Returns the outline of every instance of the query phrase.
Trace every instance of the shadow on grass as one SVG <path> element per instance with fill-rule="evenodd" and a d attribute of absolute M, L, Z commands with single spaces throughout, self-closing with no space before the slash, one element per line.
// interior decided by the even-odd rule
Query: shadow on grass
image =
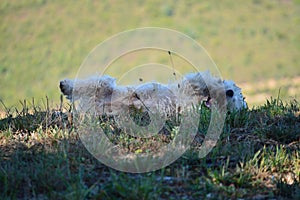
<path fill-rule="evenodd" d="M 199 131 L 190 149 L 177 161 L 165 168 L 154 172 L 139 174 L 134 174 L 116 171 L 105 166 L 89 154 L 80 141 L 70 118 L 61 112 L 53 111 L 43 111 L 23 112 L 15 116 L 10 115 L 6 118 L 0 120 L 0 180 L 2 187 L 0 187 L 0 198 L 5 199 L 27 199 L 31 198 L 48 199 L 186 199 L 254 198 L 258 199 L 273 198 L 299 199 L 300 156 L 299 152 L 300 140 L 300 130 L 299 103 L 294 101 L 284 105 L 279 99 L 272 99 L 264 105 L 254 109 L 228 114 L 223 132 L 215 148 L 203 159 L 198 159 L 198 152 L 209 124 L 210 110 L 201 109 Z M 171 130 L 174 124 L 170 123 L 167 130 Z M 122 142 L 121 138 L 114 142 Z M 120 133 L 116 133 L 115 137 L 118 137 Z M 132 140 L 125 141 L 129 144 Z M 166 130 L 163 135 L 168 134 Z"/>

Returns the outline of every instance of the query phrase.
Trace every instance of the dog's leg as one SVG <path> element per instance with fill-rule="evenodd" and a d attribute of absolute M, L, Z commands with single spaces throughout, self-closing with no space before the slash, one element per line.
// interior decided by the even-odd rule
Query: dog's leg
<path fill-rule="evenodd" d="M 59 86 L 61 91 L 66 97 L 68 99 L 71 101 L 75 101 L 79 99 L 80 98 L 91 98 L 96 96 L 96 97 L 100 99 L 105 98 L 110 95 L 111 95 L 112 91 L 115 86 L 115 79 L 109 76 L 107 76 L 95 77 L 97 76 L 82 80 L 77 79 L 73 80 L 67 79 L 61 81 Z"/>
<path fill-rule="evenodd" d="M 69 79 L 67 79 L 60 81 L 60 82 L 59 86 L 61 91 L 66 97 L 68 99 L 71 101 L 73 101 L 72 96 L 74 84 L 74 81 Z"/>

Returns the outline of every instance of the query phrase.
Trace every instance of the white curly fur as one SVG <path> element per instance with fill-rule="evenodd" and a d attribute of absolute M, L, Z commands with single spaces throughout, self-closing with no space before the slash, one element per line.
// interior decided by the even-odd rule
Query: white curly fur
<path fill-rule="evenodd" d="M 106 75 L 99 77 L 93 77 L 83 80 L 76 80 L 65 79 L 60 82 L 60 88 L 62 93 L 72 102 L 77 101 L 79 102 L 78 106 L 81 110 L 88 111 L 96 111 L 97 114 L 102 114 L 115 115 L 132 108 L 142 111 L 156 111 L 169 114 L 172 113 L 177 112 L 193 105 L 197 105 L 202 102 L 206 102 L 209 107 L 213 101 L 220 103 L 226 99 L 228 110 L 239 110 L 247 107 L 246 103 L 239 87 L 237 87 L 233 81 L 229 80 L 220 81 L 221 79 L 214 77 L 207 70 L 206 72 L 192 73 L 185 76 L 178 82 L 166 85 L 155 82 L 152 82 L 139 85 L 125 86 L 120 86 L 116 84 L 116 79 Z"/>

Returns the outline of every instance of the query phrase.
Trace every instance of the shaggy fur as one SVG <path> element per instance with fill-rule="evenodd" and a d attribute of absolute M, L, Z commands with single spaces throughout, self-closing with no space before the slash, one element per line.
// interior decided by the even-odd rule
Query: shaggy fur
<path fill-rule="evenodd" d="M 198 104 L 204 101 L 208 107 L 213 103 L 216 103 L 220 105 L 225 104 L 230 111 L 248 108 L 246 103 L 239 87 L 237 87 L 233 81 L 227 80 L 221 81 L 220 79 L 213 76 L 208 72 L 186 74 L 183 79 L 175 83 L 166 85 L 154 82 L 146 83 L 141 85 L 123 86 L 117 85 L 115 79 L 107 75 L 99 77 L 93 77 L 83 80 L 74 80 L 66 79 L 61 81 L 60 86 L 61 92 L 72 102 L 78 101 L 78 109 L 85 111 L 94 111 L 98 114 L 117 115 L 130 109 L 138 110 L 143 112 L 146 111 L 164 113 L 168 115 L 177 112 L 181 112 L 182 110 Z"/>

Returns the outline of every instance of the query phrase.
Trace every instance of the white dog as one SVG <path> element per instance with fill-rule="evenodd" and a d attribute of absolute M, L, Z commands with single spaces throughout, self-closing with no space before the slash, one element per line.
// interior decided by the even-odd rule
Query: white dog
<path fill-rule="evenodd" d="M 156 82 L 152 82 L 139 85 L 125 86 L 117 85 L 115 79 L 107 75 L 99 77 L 93 77 L 83 80 L 76 80 L 65 79 L 60 82 L 60 88 L 62 93 L 72 102 L 77 101 L 79 109 L 86 111 L 94 111 L 98 114 L 117 115 L 131 109 L 142 111 L 159 112 L 169 115 L 175 112 L 180 112 L 185 109 L 194 105 L 199 105 L 202 101 L 209 107 L 213 102 L 221 105 L 225 104 L 230 111 L 248 108 L 240 89 L 234 82 L 229 80 L 222 80 L 213 76 L 208 71 L 201 72 L 188 74 L 175 83 L 169 84 L 161 84 Z"/>

